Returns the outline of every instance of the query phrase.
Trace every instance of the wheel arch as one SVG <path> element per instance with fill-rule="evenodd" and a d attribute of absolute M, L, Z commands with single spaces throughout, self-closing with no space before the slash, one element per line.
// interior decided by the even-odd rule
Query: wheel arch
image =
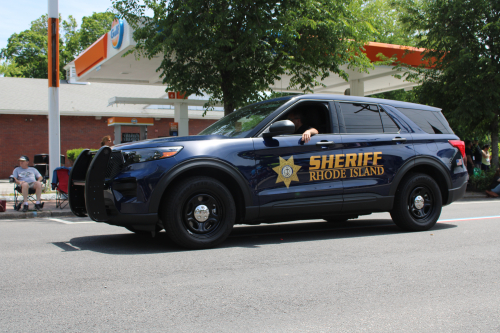
<path fill-rule="evenodd" d="M 168 189 L 173 187 L 177 182 L 192 176 L 209 176 L 219 181 L 226 186 L 233 196 L 237 209 L 237 213 L 236 222 L 241 221 L 245 216 L 245 207 L 252 206 L 252 197 L 250 188 L 247 181 L 235 167 L 225 162 L 214 159 L 197 159 L 190 160 L 178 165 L 165 175 L 162 178 L 156 186 L 152 194 L 149 209 L 149 213 L 158 213 L 162 199 L 168 193 Z"/>
<path fill-rule="evenodd" d="M 428 157 L 417 157 L 404 164 L 393 180 L 390 195 L 394 196 L 403 178 L 410 173 L 420 173 L 427 174 L 435 180 L 440 189 L 443 203 L 448 202 L 449 190 L 452 186 L 451 178 L 445 166 L 440 162 Z"/>

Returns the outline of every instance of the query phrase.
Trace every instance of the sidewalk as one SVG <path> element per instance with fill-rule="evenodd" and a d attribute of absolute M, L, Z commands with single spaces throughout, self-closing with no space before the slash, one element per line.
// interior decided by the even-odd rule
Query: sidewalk
<path fill-rule="evenodd" d="M 14 205 L 13 201 L 7 201 L 7 208 L 6 212 L 0 212 L 0 220 L 5 219 L 26 219 L 30 218 L 51 217 L 71 217 L 75 216 L 71 211 L 68 204 L 62 209 L 56 207 L 56 200 L 47 200 L 49 201 L 42 200 L 44 203 L 44 207 L 42 211 L 36 211 L 31 201 L 29 206 L 30 210 L 24 213 L 20 211 L 15 211 L 13 207 Z M 63 205 L 68 203 L 66 201 Z"/>
<path fill-rule="evenodd" d="M 42 194 L 42 202 L 44 203 L 44 207 L 42 211 L 36 211 L 33 203 L 30 202 L 29 211 L 25 213 L 19 211 L 15 211 L 13 207 L 14 205 L 14 196 L 10 195 L 14 190 L 14 185 L 7 180 L 9 179 L 0 179 L 0 200 L 6 200 L 7 209 L 6 212 L 0 212 L 0 220 L 5 219 L 22 219 L 42 217 L 70 217 L 74 215 L 67 204 L 63 209 L 56 208 L 55 193 Z M 63 206 L 68 203 L 66 201 Z"/>

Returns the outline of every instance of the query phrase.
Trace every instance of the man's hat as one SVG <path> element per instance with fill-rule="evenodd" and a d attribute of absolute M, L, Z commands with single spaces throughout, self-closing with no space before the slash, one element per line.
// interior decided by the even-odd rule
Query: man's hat
<path fill-rule="evenodd" d="M 29 161 L 29 158 L 25 155 L 22 156 L 18 159 L 21 161 Z"/>

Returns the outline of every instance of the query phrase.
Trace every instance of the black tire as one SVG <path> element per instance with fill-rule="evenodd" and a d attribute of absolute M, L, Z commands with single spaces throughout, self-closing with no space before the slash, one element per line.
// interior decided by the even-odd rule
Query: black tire
<path fill-rule="evenodd" d="M 396 192 L 393 209 L 391 212 L 391 216 L 395 224 L 402 229 L 409 231 L 423 231 L 432 228 L 436 223 L 441 213 L 442 207 L 442 199 L 440 189 L 435 180 L 431 177 L 425 174 L 415 173 L 407 176 L 402 180 Z"/>
<path fill-rule="evenodd" d="M 231 192 L 220 182 L 210 177 L 200 176 L 182 180 L 172 188 L 167 190 L 169 194 L 163 199 L 159 217 L 163 222 L 167 234 L 171 240 L 182 247 L 190 249 L 204 249 L 213 247 L 221 243 L 228 237 L 232 230 L 236 217 L 236 207 Z M 200 209 L 199 214 L 195 216 L 196 208 Z"/>

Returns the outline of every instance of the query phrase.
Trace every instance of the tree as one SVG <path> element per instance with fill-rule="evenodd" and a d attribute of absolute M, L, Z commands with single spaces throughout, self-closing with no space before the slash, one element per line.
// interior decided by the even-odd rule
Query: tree
<path fill-rule="evenodd" d="M 48 74 L 48 50 L 47 46 L 48 34 L 48 15 L 43 15 L 31 23 L 31 28 L 19 33 L 14 33 L 8 40 L 7 47 L 1 50 L 0 56 L 4 61 L 0 68 L 0 72 L 6 76 L 37 78 L 47 78 Z M 94 13 L 90 16 L 82 18 L 82 28 L 79 30 L 75 19 L 70 15 L 67 20 L 63 20 L 59 19 L 61 23 L 61 28 L 59 44 L 60 54 L 60 67 L 61 69 L 68 63 L 110 29 L 112 21 L 115 15 L 109 11 L 104 13 Z M 59 78 L 64 79 L 64 74 L 61 70 Z"/>
<path fill-rule="evenodd" d="M 335 72 L 347 80 L 347 73 L 341 69 L 342 64 L 353 68 L 366 69 L 371 63 L 360 50 L 371 28 L 358 17 L 360 3 L 355 0 L 294 0 L 282 2 L 237 0 L 229 1 L 193 0 L 113 0 L 114 8 L 135 28 L 134 37 L 137 42 L 136 51 L 149 58 L 161 56 L 163 59 L 158 71 L 168 89 L 200 95 L 204 93 L 211 95 L 212 102 L 223 101 L 226 115 L 249 100 L 258 99 L 259 92 L 267 90 L 284 73 L 292 75 L 290 85 L 306 90 L 321 84 L 316 78 L 324 78 Z M 147 17 L 144 12 L 149 9 L 153 11 L 153 17 Z"/>
<path fill-rule="evenodd" d="M 98 13 L 94 12 L 91 16 L 86 16 L 82 18 L 82 23 L 80 28 L 78 31 L 76 22 L 71 15 L 68 22 L 63 23 L 63 27 L 65 32 L 65 44 L 66 56 L 72 60 L 78 55 L 94 43 L 100 37 L 110 30 L 112 22 L 115 18 L 115 14 L 111 12 L 104 12 Z"/>
<path fill-rule="evenodd" d="M 21 75 L 21 71 L 17 66 L 17 65 L 14 61 L 10 62 L 6 61 L 0 64 L 0 74 L 1 74 L 7 77 L 14 77 L 19 76 Z"/>
<path fill-rule="evenodd" d="M 14 33 L 8 40 L 6 48 L 2 49 L 0 53 L 0 57 L 6 59 L 11 65 L 15 64 L 16 70 L 3 73 L 8 76 L 39 78 L 46 78 L 48 69 L 47 56 L 47 42 L 48 36 L 47 15 L 44 15 L 31 23 L 31 28 L 18 34 Z"/>
<path fill-rule="evenodd" d="M 366 0 L 362 7 L 362 13 L 364 20 L 370 23 L 374 29 L 370 41 L 400 45 L 411 46 L 415 46 L 418 42 L 416 31 L 410 29 L 409 31 L 401 26 L 399 18 L 401 14 L 398 9 L 392 1 L 393 0 Z"/>
<path fill-rule="evenodd" d="M 421 32 L 419 46 L 427 49 L 425 56 L 434 69 L 420 69 L 411 73 L 409 77 L 421 77 L 422 85 L 418 94 L 420 102 L 431 104 L 442 108 L 452 126 L 465 133 L 476 133 L 487 132 L 491 138 L 493 165 L 498 166 L 498 145 L 500 102 L 500 33 L 500 2 L 496 0 L 423 0 L 419 2 L 412 0 L 400 0 L 398 4 L 403 12 L 402 23 L 407 27 L 418 28 Z"/>

